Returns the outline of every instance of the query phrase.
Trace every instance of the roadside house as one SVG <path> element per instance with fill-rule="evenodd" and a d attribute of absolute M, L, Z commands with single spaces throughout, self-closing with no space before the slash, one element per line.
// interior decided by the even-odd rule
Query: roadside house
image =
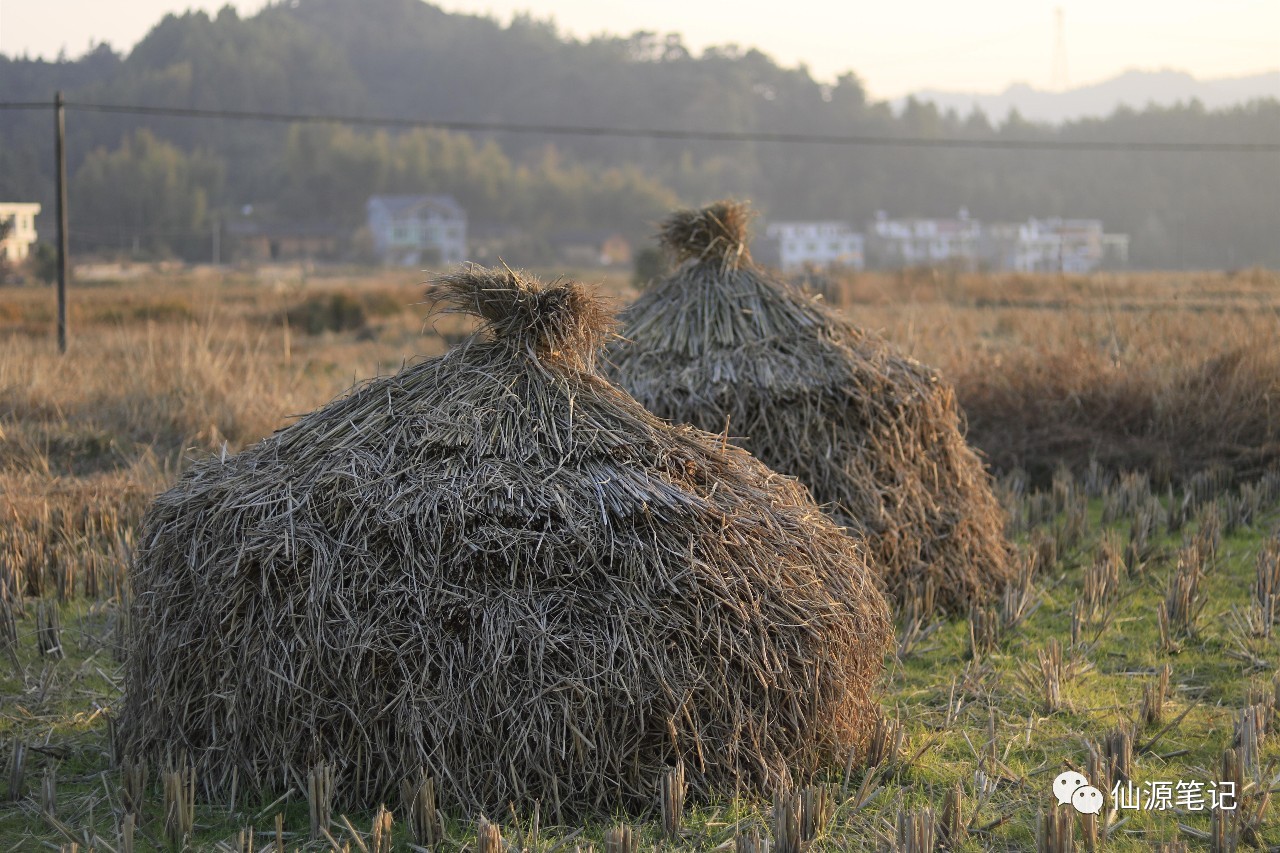
<path fill-rule="evenodd" d="M 855 231 L 849 223 L 841 221 L 808 221 L 804 222 L 778 222 L 767 225 L 766 238 L 776 243 L 777 263 L 784 272 L 792 272 L 807 268 L 826 269 L 837 266 L 861 271 L 865 264 L 863 235 Z"/>
<path fill-rule="evenodd" d="M 370 198 L 367 204 L 367 223 L 376 255 L 383 264 L 398 266 L 451 265 L 459 263 L 467 258 L 467 220 L 465 212 L 451 195 L 378 195 Z"/>
<path fill-rule="evenodd" d="M 0 202 L 0 262 L 19 264 L 26 260 L 37 238 L 35 219 L 41 209 L 41 205 L 37 203 L 22 203 Z"/>
<path fill-rule="evenodd" d="M 1022 223 L 995 223 L 985 230 L 982 255 L 990 268 L 1026 272 L 1088 273 L 1105 266 L 1124 266 L 1127 262 L 1129 237 L 1124 234 L 1106 234 L 1099 219 L 1031 218 Z"/>
<path fill-rule="evenodd" d="M 892 219 L 883 211 L 878 211 L 868 230 L 867 250 L 877 267 L 891 268 L 951 264 L 966 268 L 976 268 L 982 231 L 981 222 L 970 217 L 967 210 L 962 208 L 955 219 L 908 218 Z"/>

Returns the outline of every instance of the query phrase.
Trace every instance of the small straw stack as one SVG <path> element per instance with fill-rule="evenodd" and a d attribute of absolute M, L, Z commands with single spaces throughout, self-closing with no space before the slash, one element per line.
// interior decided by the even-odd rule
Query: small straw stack
<path fill-rule="evenodd" d="M 973 603 L 994 599 L 1014 573 L 1003 531 L 1005 519 L 984 466 L 962 437 L 960 412 L 952 389 L 940 376 L 754 264 L 745 244 L 750 211 L 742 204 L 723 200 L 701 210 L 674 213 L 661 228 L 660 241 L 680 265 L 621 314 L 621 340 L 607 351 L 609 375 L 656 415 L 730 437 L 776 471 L 797 477 L 840 523 L 868 540 L 872 562 L 899 600 L 911 585 L 934 581 L 940 605 L 951 613 L 966 614 Z"/>

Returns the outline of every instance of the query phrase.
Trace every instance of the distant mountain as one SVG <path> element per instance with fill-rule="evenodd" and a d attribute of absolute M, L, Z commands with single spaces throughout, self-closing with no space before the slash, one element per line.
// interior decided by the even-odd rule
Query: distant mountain
<path fill-rule="evenodd" d="M 1110 116 L 1121 104 L 1140 111 L 1150 105 L 1166 106 L 1198 100 L 1209 110 L 1225 108 L 1260 98 L 1280 98 L 1280 70 L 1241 77 L 1209 80 L 1198 80 L 1186 72 L 1172 70 L 1150 71 L 1131 70 L 1104 82 L 1060 92 L 1040 91 L 1024 83 L 1015 83 L 999 94 L 986 94 L 925 90 L 912 94 L 916 100 L 935 103 L 941 110 L 954 109 L 964 117 L 976 107 L 993 120 L 1003 119 L 1014 108 L 1027 120 L 1057 124 L 1082 118 Z M 893 102 L 895 108 L 901 108 L 906 99 L 902 98 Z"/>

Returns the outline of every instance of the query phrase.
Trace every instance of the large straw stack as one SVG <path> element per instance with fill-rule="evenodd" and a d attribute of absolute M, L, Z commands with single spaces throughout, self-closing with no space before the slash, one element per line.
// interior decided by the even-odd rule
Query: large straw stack
<path fill-rule="evenodd" d="M 609 374 L 655 415 L 731 436 L 770 467 L 801 479 L 839 522 L 864 537 L 888 588 L 900 597 L 932 580 L 941 605 L 955 613 L 998 592 L 1012 575 L 1008 546 L 1003 535 L 1004 518 L 981 462 L 964 441 L 955 394 L 940 376 L 754 264 L 746 248 L 747 206 L 723 200 L 702 210 L 676 212 L 663 224 L 660 239 L 679 265 L 672 275 L 656 283 L 622 313 L 622 341 L 608 350 Z"/>
<path fill-rule="evenodd" d="M 444 278 L 436 295 L 484 320 L 482 331 L 445 354 L 369 383 L 239 454 L 198 463 L 149 509 L 138 553 L 121 749 L 134 757 L 190 756 L 209 790 L 303 790 L 310 767 L 335 762 L 338 804 L 374 806 L 426 766 L 447 806 L 505 814 L 509 802 L 567 816 L 652 805 L 664 771 L 683 762 L 693 795 L 774 790 L 862 739 L 890 632 L 886 604 L 854 544 L 821 514 L 802 488 L 717 437 L 664 423 L 594 372 L 592 364 L 611 323 L 577 284 L 542 285 L 512 273 L 475 270 Z"/>

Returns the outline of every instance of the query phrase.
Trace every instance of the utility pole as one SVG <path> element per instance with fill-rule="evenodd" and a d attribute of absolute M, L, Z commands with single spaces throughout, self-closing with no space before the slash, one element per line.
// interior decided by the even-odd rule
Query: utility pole
<path fill-rule="evenodd" d="M 65 102 L 63 92 L 59 89 L 55 96 L 55 137 L 56 175 L 56 207 L 58 238 L 57 261 L 57 338 L 59 353 L 65 353 L 67 349 L 67 319 L 66 290 L 69 262 L 69 245 L 67 199 L 67 176 L 65 138 Z"/>
<path fill-rule="evenodd" d="M 215 214 L 213 218 L 212 227 L 212 264 L 216 267 L 220 266 L 221 246 L 221 215 Z"/>

